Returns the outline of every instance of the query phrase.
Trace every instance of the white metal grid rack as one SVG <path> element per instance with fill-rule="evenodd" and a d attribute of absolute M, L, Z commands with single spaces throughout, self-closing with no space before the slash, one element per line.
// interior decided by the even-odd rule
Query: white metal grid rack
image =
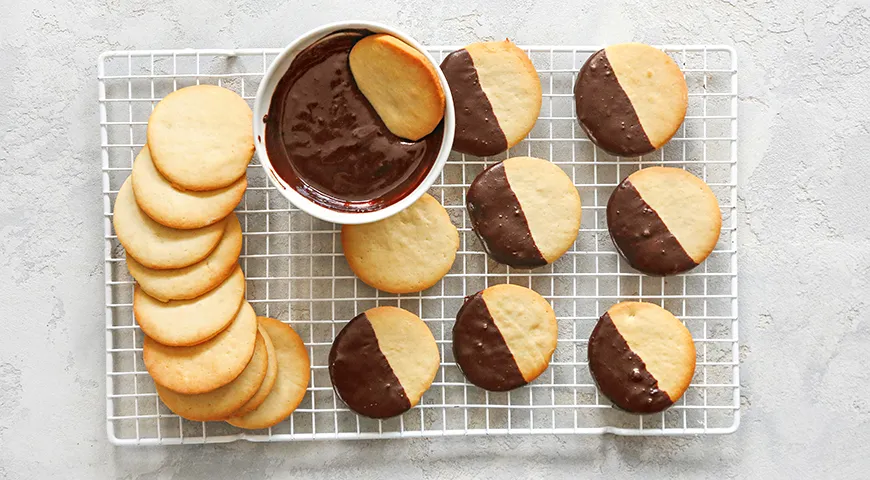
<path fill-rule="evenodd" d="M 123 51 L 102 54 L 98 68 L 105 238 L 107 414 L 108 435 L 115 444 L 169 444 L 326 439 L 358 439 L 489 434 L 588 434 L 659 435 L 733 432 L 740 422 L 737 301 L 737 68 L 734 50 L 724 46 L 662 46 L 683 68 L 689 88 L 688 116 L 679 133 L 661 150 L 640 158 L 615 158 L 594 147 L 577 124 L 572 91 L 577 72 L 589 55 L 601 47 L 534 47 L 525 47 L 541 77 L 544 99 L 540 118 L 528 138 L 501 156 L 483 159 L 453 153 L 431 193 L 446 207 L 461 234 L 461 247 L 451 272 L 433 288 L 418 294 L 394 295 L 374 290 L 355 278 L 342 256 L 339 227 L 312 218 L 290 205 L 269 183 L 255 157 L 248 171 L 249 187 L 237 211 L 246 234 L 241 263 L 247 278 L 247 297 L 258 313 L 288 321 L 304 339 L 313 363 L 309 391 L 293 417 L 268 430 L 244 431 L 220 422 L 200 423 L 180 419 L 161 404 L 141 358 L 142 335 L 132 314 L 133 281 L 126 269 L 124 252 L 112 230 L 111 215 L 114 199 L 144 141 L 148 117 L 155 104 L 167 93 L 191 84 L 212 83 L 234 90 L 251 103 L 263 74 L 279 49 Z M 576 245 L 553 265 L 531 271 L 507 268 L 488 259 L 470 227 L 463 202 L 467 186 L 485 166 L 518 154 L 546 158 L 562 167 L 580 190 L 584 217 Z M 620 180 L 641 167 L 664 164 L 687 169 L 706 180 L 718 197 L 724 218 L 720 242 L 706 262 L 687 274 L 659 279 L 638 274 L 619 258 L 607 233 L 604 208 L 610 193 Z M 697 370 L 689 390 L 673 407 L 660 414 L 637 416 L 615 409 L 598 393 L 586 365 L 586 343 L 597 318 L 612 304 L 634 298 L 661 304 L 679 317 L 692 332 L 697 348 Z M 418 406 L 398 418 L 380 421 L 357 417 L 332 392 L 326 362 L 333 336 L 356 314 L 377 305 L 396 305 L 418 314 L 431 327 L 440 349 L 442 364 L 435 381 Z M 463 298 L 490 285 L 506 282 L 532 287 L 552 303 L 559 322 L 559 342 L 549 369 L 530 385 L 508 393 L 488 393 L 466 382 L 453 361 L 450 331 Z M 439 60 L 456 47 L 430 47 Z"/>

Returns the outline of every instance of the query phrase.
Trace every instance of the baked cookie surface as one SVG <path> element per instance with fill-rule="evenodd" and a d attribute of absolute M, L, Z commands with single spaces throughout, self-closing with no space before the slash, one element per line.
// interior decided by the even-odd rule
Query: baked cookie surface
<path fill-rule="evenodd" d="M 440 357 L 434 337 L 424 322 L 413 313 L 390 305 L 371 309 L 353 318 L 336 336 L 329 354 L 329 372 L 336 394 L 355 412 L 371 418 L 387 418 L 402 414 L 417 404 L 434 379 L 440 364 Z"/>
<path fill-rule="evenodd" d="M 113 212 L 113 226 L 119 241 L 124 247 L 128 255 L 133 257 L 145 267 L 161 270 L 182 268 L 196 263 L 208 256 L 222 238 L 226 223 L 218 223 L 195 230 L 181 230 L 170 228 L 156 222 L 146 215 L 139 207 L 133 191 L 131 179 L 129 177 L 121 187 L 117 195 Z"/>
<path fill-rule="evenodd" d="M 613 306 L 600 318 L 590 337 L 588 345 L 588 360 L 591 373 L 601 391 L 617 406 L 630 412 L 643 414 L 659 412 L 669 407 L 681 397 L 688 387 L 694 374 L 696 354 L 692 337 L 687 328 L 669 312 L 660 306 L 644 302 L 624 302 Z"/>
<path fill-rule="evenodd" d="M 545 160 L 529 157 L 513 157 L 492 166 L 480 173 L 471 184 L 466 196 L 467 208 L 473 229 L 489 255 L 497 262 L 518 268 L 535 268 L 554 262 L 572 246 L 578 234 L 582 215 L 580 196 L 572 181 L 557 165 Z"/>
<path fill-rule="evenodd" d="M 257 408 L 244 414 L 227 418 L 227 423 L 240 428 L 251 429 L 263 429 L 276 425 L 291 415 L 303 400 L 311 374 L 310 361 L 308 352 L 302 340 L 293 328 L 276 319 L 265 317 L 259 317 L 258 322 L 268 334 L 274 347 L 277 365 L 277 375 L 271 391 Z"/>
<path fill-rule="evenodd" d="M 677 131 L 684 120 L 688 103 L 688 90 L 683 74 L 677 64 L 663 51 L 648 45 L 637 43 L 623 43 L 609 46 L 591 55 L 579 72 L 574 89 L 577 119 L 589 138 L 598 146 L 611 154 L 623 156 L 640 156 L 654 151 L 667 143 Z"/>
<path fill-rule="evenodd" d="M 244 195 L 247 185 L 247 178 L 245 174 L 229 186 L 215 190 L 198 192 L 176 188 L 155 169 L 147 145 L 140 151 L 134 162 L 131 175 L 132 185 L 137 204 L 149 217 L 158 223 L 177 229 L 196 229 L 217 223 L 228 216 L 238 204 Z"/>
<path fill-rule="evenodd" d="M 485 42 L 475 43 L 447 55 L 440 65 L 450 88 L 455 107 L 456 125 L 453 149 L 462 153 L 478 156 L 488 156 L 500 153 L 517 144 L 530 132 L 537 120 L 542 102 L 542 89 L 537 72 L 525 52 L 507 40 L 499 42 Z"/>
<path fill-rule="evenodd" d="M 252 112 L 246 101 L 230 90 L 214 85 L 197 85 L 180 89 L 169 94 L 156 105 L 149 119 L 147 129 L 147 144 L 156 169 L 171 183 L 185 190 L 202 191 L 219 189 L 231 185 L 244 175 L 254 152 L 252 121 Z"/>
<path fill-rule="evenodd" d="M 388 128 L 396 136 L 414 141 L 419 140 L 433 131 L 444 117 L 445 99 L 434 65 L 420 52 L 396 37 L 385 34 L 375 34 L 365 37 L 355 44 L 349 55 L 350 68 L 357 85 Z"/>
<path fill-rule="evenodd" d="M 168 270 L 157 270 L 146 267 L 131 257 L 126 258 L 129 272 L 147 294 L 161 301 L 194 299 L 213 289 L 225 280 L 235 269 L 242 246 L 242 229 L 234 213 L 227 220 L 223 236 L 215 248 L 203 260 L 183 268 Z"/>
<path fill-rule="evenodd" d="M 270 337 L 267 331 L 262 324 L 263 317 L 258 317 L 258 334 L 263 337 L 266 349 L 267 367 L 263 380 L 260 386 L 253 396 L 245 403 L 232 413 L 231 417 L 239 417 L 257 409 L 266 399 L 271 392 L 276 382 L 278 370 L 277 355 Z"/>
<path fill-rule="evenodd" d="M 510 284 L 501 284 L 490 287 L 467 298 L 457 315 L 453 330 L 453 352 L 458 365 L 468 380 L 479 387 L 492 391 L 507 391 L 526 385 L 546 370 L 557 344 L 558 330 L 555 314 L 548 302 L 537 293 L 527 288 Z"/>
<path fill-rule="evenodd" d="M 662 276 L 677 274 L 692 269 L 705 260 L 714 249 L 721 231 L 722 215 L 715 195 L 703 180 L 682 169 L 666 167 L 648 167 L 631 174 L 620 183 L 610 196 L 606 209 L 608 229 L 616 247 L 631 266 L 644 273 Z"/>
<path fill-rule="evenodd" d="M 425 194 L 413 204 L 404 210 L 388 218 L 373 223 L 356 225 L 343 225 L 341 235 L 343 251 L 350 267 L 361 280 L 372 287 L 392 293 L 408 293 L 424 290 L 436 284 L 452 268 L 459 245 L 459 235 L 446 210 L 435 198 Z"/>

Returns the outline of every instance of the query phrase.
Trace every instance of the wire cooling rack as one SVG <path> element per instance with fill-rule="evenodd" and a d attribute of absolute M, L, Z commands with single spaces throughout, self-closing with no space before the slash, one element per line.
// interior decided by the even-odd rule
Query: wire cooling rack
<path fill-rule="evenodd" d="M 430 193 L 442 201 L 460 232 L 461 245 L 454 267 L 440 283 L 420 294 L 394 295 L 374 290 L 355 278 L 342 255 L 339 227 L 313 218 L 293 207 L 271 186 L 255 158 L 248 171 L 249 188 L 237 210 L 244 229 L 244 247 L 240 261 L 247 278 L 247 297 L 258 313 L 289 322 L 304 339 L 313 363 L 308 394 L 293 416 L 269 430 L 243 431 L 222 422 L 189 422 L 171 413 L 159 400 L 142 360 L 142 335 L 132 314 L 133 281 L 126 269 L 124 252 L 112 230 L 111 213 L 115 197 L 145 139 L 147 119 L 156 103 L 173 90 L 195 84 L 216 84 L 232 89 L 251 103 L 264 72 L 279 49 L 125 51 L 103 53 L 98 68 L 105 238 L 107 419 L 108 435 L 115 444 L 170 444 L 327 439 L 359 439 L 490 434 L 585 434 L 660 435 L 734 432 L 740 422 L 737 295 L 737 68 L 734 50 L 724 46 L 661 46 L 684 70 L 689 88 L 688 115 L 678 134 L 661 150 L 640 158 L 615 158 L 594 147 L 576 123 L 572 90 L 576 73 L 588 56 L 601 47 L 525 47 L 540 75 L 544 96 L 541 114 L 530 136 L 505 154 L 483 159 L 454 153 Z M 576 245 L 553 265 L 531 271 L 507 268 L 488 259 L 470 227 L 464 205 L 466 187 L 485 166 L 519 154 L 544 158 L 560 166 L 577 185 L 583 202 L 583 219 Z M 640 168 L 655 165 L 682 167 L 706 180 L 718 198 L 723 216 L 722 234 L 714 252 L 701 266 L 686 274 L 663 279 L 635 273 L 617 254 L 607 233 L 604 207 L 611 192 L 621 179 Z M 426 321 L 438 342 L 442 364 L 435 380 L 419 406 L 399 417 L 381 421 L 362 418 L 349 411 L 332 391 L 326 361 L 333 337 L 351 317 L 377 305 L 396 305 L 414 312 Z M 637 416 L 614 409 L 595 387 L 586 363 L 587 339 L 599 316 L 611 305 L 624 300 L 644 300 L 662 305 L 683 320 L 696 341 L 697 369 L 689 390 L 671 409 L 655 415 Z M 559 322 L 558 346 L 548 370 L 529 385 L 509 393 L 488 393 L 466 382 L 452 357 L 451 332 L 454 318 L 466 295 L 505 282 L 531 287 L 551 302 Z M 441 59 L 455 47 L 431 47 L 432 56 Z"/>

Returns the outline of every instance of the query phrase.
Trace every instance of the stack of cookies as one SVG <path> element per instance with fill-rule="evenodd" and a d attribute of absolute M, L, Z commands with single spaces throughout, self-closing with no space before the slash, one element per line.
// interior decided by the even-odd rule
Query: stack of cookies
<path fill-rule="evenodd" d="M 307 353 L 298 335 L 288 326 L 276 320 L 257 316 L 253 308 L 245 299 L 245 277 L 237 261 L 242 250 L 242 228 L 234 212 L 247 187 L 246 170 L 253 155 L 252 113 L 247 103 L 234 92 L 217 86 L 199 85 L 172 92 L 155 107 L 147 126 L 147 143 L 135 159 L 131 175 L 121 186 L 114 205 L 113 222 L 117 237 L 127 252 L 127 267 L 136 281 L 133 304 L 134 315 L 145 336 L 142 359 L 154 380 L 158 395 L 173 412 L 192 420 L 225 420 L 243 428 L 266 428 L 286 418 L 300 402 L 306 388 L 310 369 Z"/>

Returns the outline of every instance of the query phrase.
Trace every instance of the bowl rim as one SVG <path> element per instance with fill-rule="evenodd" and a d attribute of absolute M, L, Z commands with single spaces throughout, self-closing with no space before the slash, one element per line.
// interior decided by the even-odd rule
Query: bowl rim
<path fill-rule="evenodd" d="M 325 24 L 305 32 L 283 48 L 266 70 L 259 85 L 253 104 L 253 132 L 255 147 L 260 163 L 271 183 L 291 204 L 312 216 L 328 222 L 345 225 L 370 223 L 387 218 L 398 213 L 408 207 L 421 197 L 435 182 L 441 174 L 451 152 L 455 129 L 455 112 L 452 96 L 446 79 L 437 62 L 425 48 L 405 32 L 380 23 L 361 20 L 349 20 Z M 434 65 L 437 76 L 445 96 L 444 124 L 441 145 L 434 163 L 427 174 L 419 184 L 403 198 L 381 209 L 368 212 L 344 212 L 330 209 L 303 196 L 281 178 L 274 169 L 268 156 L 265 144 L 265 123 L 262 119 L 268 112 L 275 88 L 297 54 L 315 42 L 331 33 L 347 29 L 366 29 L 376 33 L 385 33 L 395 36 L 420 52 Z"/>

